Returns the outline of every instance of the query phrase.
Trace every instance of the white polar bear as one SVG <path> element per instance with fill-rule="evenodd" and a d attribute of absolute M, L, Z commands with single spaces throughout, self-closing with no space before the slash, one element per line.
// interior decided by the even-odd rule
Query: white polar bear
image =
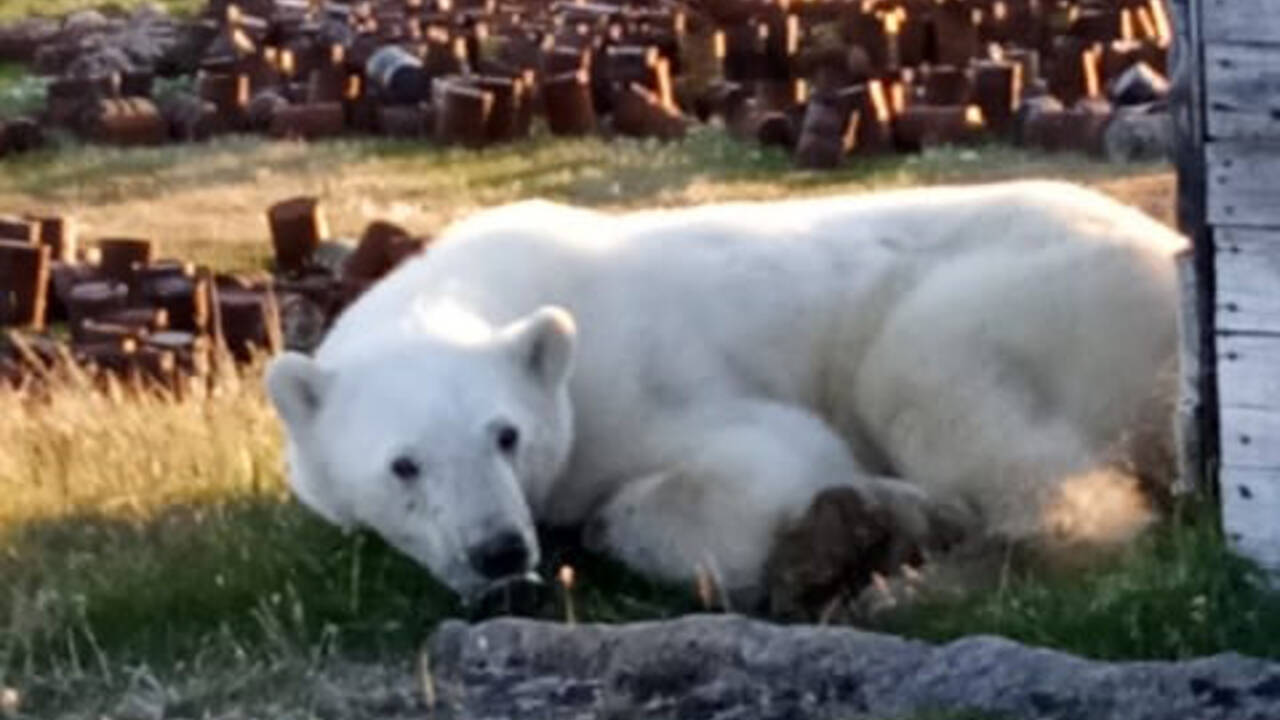
<path fill-rule="evenodd" d="M 777 534 L 798 521 L 823 490 L 848 488 L 919 536 L 947 512 L 987 533 L 1017 538 L 1046 532 L 1070 497 L 1068 480 L 1098 470 L 1168 388 L 1160 379 L 1176 356 L 1175 256 L 1185 239 L 1131 208 L 1075 185 L 1033 182 L 610 214 L 534 200 L 483 211 L 450 227 L 425 255 L 404 265 L 346 310 L 313 358 L 287 353 L 271 362 L 268 390 L 288 429 L 291 484 L 302 501 L 335 524 L 369 526 L 464 596 L 532 570 L 540 558 L 534 525 L 588 526 L 591 541 L 632 568 L 663 580 L 687 581 L 707 571 L 730 591 L 757 589 Z M 1087 521 L 1101 510 L 1085 501 L 1081 515 Z"/>

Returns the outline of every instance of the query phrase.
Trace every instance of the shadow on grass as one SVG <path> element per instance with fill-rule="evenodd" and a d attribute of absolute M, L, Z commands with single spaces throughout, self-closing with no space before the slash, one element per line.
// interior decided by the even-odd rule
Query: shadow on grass
<path fill-rule="evenodd" d="M 923 603 L 886 614 L 874 623 L 877 629 L 935 641 L 947 641 L 973 634 L 996 634 L 1033 645 L 1050 647 L 1101 660 L 1177 660 L 1232 651 L 1257 657 L 1280 658 L 1280 593 L 1270 586 L 1264 571 L 1228 550 L 1219 531 L 1217 505 L 1206 500 L 1181 510 L 1180 516 L 1145 536 L 1118 558 L 1083 570 L 1048 572 L 1041 568 L 1013 569 L 997 590 L 950 602 Z"/>
<path fill-rule="evenodd" d="M 411 654 L 441 619 L 468 616 L 465 608 L 426 572 L 370 533 L 342 534 L 291 501 L 265 496 L 170 505 L 137 519 L 91 511 L 9 527 L 0 538 L 0 572 L 10 591 L 0 595 L 0 622 L 7 620 L 8 630 L 0 630 L 0 660 L 9 655 L 11 665 L 44 668 L 74 664 L 151 662 L 164 666 L 216 646 L 278 655 L 304 654 L 324 645 L 340 647 L 349 658 Z M 543 577 L 551 578 L 563 563 L 575 567 L 574 603 L 579 620 L 608 622 L 665 617 L 697 609 L 688 594 L 650 583 L 580 549 L 563 534 L 547 536 Z M 539 607 L 523 609 L 526 614 L 552 619 L 564 619 L 564 595 L 557 587 Z"/>

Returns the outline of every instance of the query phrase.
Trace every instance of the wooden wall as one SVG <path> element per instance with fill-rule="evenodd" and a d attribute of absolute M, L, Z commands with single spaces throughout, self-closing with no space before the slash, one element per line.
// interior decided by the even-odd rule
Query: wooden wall
<path fill-rule="evenodd" d="M 1193 0 L 1191 21 L 1198 24 L 1202 127 L 1204 212 L 1209 232 L 1199 239 L 1211 253 L 1213 354 L 1216 367 L 1218 479 L 1225 531 L 1236 548 L 1280 571 L 1280 3 L 1275 0 Z"/>

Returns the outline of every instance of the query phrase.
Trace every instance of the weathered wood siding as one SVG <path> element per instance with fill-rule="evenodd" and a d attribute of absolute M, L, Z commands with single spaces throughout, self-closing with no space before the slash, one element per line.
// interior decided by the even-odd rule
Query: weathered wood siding
<path fill-rule="evenodd" d="M 1205 207 L 1213 252 L 1213 313 L 1218 421 L 1218 479 L 1225 532 L 1238 550 L 1280 571 L 1280 3 L 1275 0 L 1204 0 L 1192 20 L 1200 23 L 1204 126 L 1203 130 Z"/>

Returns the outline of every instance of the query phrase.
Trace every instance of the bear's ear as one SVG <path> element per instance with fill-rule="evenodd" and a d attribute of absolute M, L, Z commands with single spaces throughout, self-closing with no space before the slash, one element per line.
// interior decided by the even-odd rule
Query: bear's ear
<path fill-rule="evenodd" d="M 561 307 L 546 306 L 504 328 L 501 333 L 519 363 L 548 388 L 559 386 L 566 381 L 571 371 L 576 340 L 576 325 L 571 314 Z"/>
<path fill-rule="evenodd" d="M 295 352 L 285 352 L 273 359 L 267 368 L 265 382 L 269 395 L 279 414 L 292 431 L 299 431 L 308 427 L 319 408 L 330 383 L 330 374 L 319 367 L 312 359 Z"/>

